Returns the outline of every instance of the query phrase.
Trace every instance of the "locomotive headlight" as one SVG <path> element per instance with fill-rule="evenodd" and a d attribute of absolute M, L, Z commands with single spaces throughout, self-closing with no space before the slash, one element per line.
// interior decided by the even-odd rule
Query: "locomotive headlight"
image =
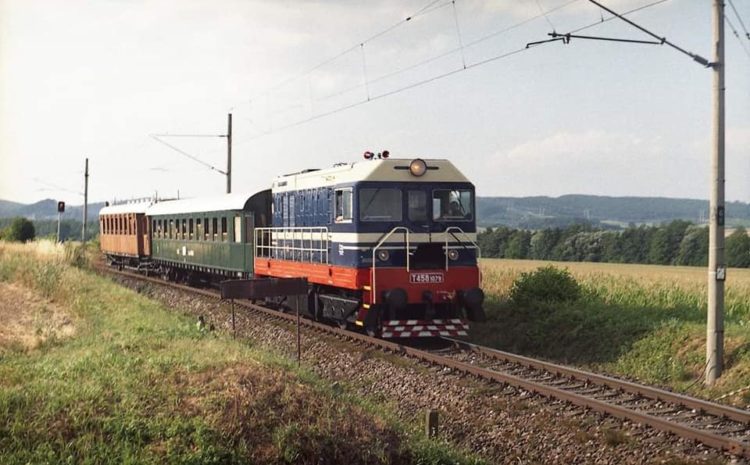
<path fill-rule="evenodd" d="M 458 259 L 459 255 L 459 253 L 457 250 L 453 249 L 449 249 L 448 252 L 448 257 L 449 259 L 454 261 Z"/>
<path fill-rule="evenodd" d="M 379 260 L 385 262 L 386 260 L 387 262 L 390 257 L 390 255 L 388 251 L 386 250 L 379 250 L 377 253 L 378 258 Z"/>
<path fill-rule="evenodd" d="M 410 162 L 409 169 L 410 173 L 414 176 L 419 177 L 423 176 L 427 170 L 427 166 L 425 161 L 421 159 L 415 159 Z"/>

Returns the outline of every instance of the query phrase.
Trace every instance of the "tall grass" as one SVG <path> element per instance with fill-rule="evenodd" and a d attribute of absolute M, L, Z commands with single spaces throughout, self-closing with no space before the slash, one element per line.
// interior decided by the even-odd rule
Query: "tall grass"
<path fill-rule="evenodd" d="M 750 385 L 750 285 L 750 270 L 731 269 L 728 274 L 725 297 L 727 371 L 717 387 L 707 391 L 700 382 L 704 369 L 707 274 L 705 268 L 584 263 L 552 263 L 556 266 L 568 269 L 584 290 L 577 302 L 525 308 L 514 305 L 508 298 L 512 283 L 523 273 L 551 263 L 520 260 L 483 260 L 483 284 L 487 297 L 488 324 L 475 326 L 472 336 L 480 343 L 569 363 L 578 364 L 710 396 L 716 396 Z M 750 400 L 740 396 L 733 401 L 743 404 Z"/>
<path fill-rule="evenodd" d="M 0 464 L 53 463 L 173 463 L 202 464 L 279 463 L 317 463 L 322 456 L 338 463 L 476 463 L 442 443 L 425 439 L 413 425 L 399 423 L 385 405 L 334 390 L 308 370 L 295 368 L 290 361 L 214 333 L 200 332 L 192 320 L 165 310 L 156 302 L 70 264 L 78 260 L 63 247 L 52 244 L 11 245 L 0 243 L 0 279 L 29 287 L 76 315 L 76 336 L 46 344 L 37 349 L 4 353 L 0 359 Z"/>

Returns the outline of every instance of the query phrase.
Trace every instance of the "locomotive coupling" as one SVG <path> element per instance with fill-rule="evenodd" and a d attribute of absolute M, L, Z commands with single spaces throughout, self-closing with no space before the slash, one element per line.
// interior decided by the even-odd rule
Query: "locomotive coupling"
<path fill-rule="evenodd" d="M 404 289 L 400 288 L 396 288 L 385 292 L 385 299 L 391 309 L 396 310 L 402 310 L 407 307 L 408 301 L 408 297 L 407 293 Z"/>

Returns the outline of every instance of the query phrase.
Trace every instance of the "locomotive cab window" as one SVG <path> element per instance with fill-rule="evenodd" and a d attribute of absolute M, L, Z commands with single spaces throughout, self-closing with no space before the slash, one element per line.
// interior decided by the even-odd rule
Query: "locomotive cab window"
<path fill-rule="evenodd" d="M 426 192 L 419 190 L 410 190 L 408 193 L 408 217 L 410 221 L 419 222 L 426 222 L 428 218 L 427 205 L 427 196 Z"/>
<path fill-rule="evenodd" d="M 467 189 L 450 190 L 448 189 L 433 190 L 433 220 L 438 221 L 470 221 L 473 217 L 472 211 L 473 199 L 473 194 L 471 190 Z"/>
<path fill-rule="evenodd" d="M 335 222 L 351 222 L 352 218 L 352 188 L 345 189 L 340 189 L 335 191 Z"/>
<path fill-rule="evenodd" d="M 364 188 L 359 191 L 359 216 L 361 221 L 402 221 L 402 195 L 401 190 L 392 188 Z"/>

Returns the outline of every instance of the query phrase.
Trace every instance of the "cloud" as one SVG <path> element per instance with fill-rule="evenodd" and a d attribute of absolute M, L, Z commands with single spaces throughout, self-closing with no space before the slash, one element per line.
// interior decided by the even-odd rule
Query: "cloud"
<path fill-rule="evenodd" d="M 543 138 L 522 143 L 512 148 L 498 157 L 504 161 L 541 162 L 553 164 L 583 162 L 608 162 L 617 161 L 624 153 L 628 153 L 630 157 L 647 158 L 660 152 L 661 142 L 658 136 L 645 144 L 642 137 L 631 134 L 607 132 L 599 130 L 591 130 L 582 132 L 559 132 Z"/>
<path fill-rule="evenodd" d="M 481 184 L 495 186 L 506 191 L 490 192 L 494 195 L 560 195 L 572 193 L 581 193 L 601 195 L 659 195 L 675 197 L 695 197 L 696 187 L 702 192 L 707 180 L 707 176 L 702 176 L 705 165 L 704 160 L 698 160 L 685 147 L 666 144 L 659 134 L 634 134 L 626 132 L 598 130 L 561 131 L 533 140 L 523 142 L 504 150 L 497 151 L 492 159 L 490 172 L 500 173 L 500 179 L 486 180 L 487 174 L 478 174 Z M 509 186 L 514 191 L 508 192 Z"/>

